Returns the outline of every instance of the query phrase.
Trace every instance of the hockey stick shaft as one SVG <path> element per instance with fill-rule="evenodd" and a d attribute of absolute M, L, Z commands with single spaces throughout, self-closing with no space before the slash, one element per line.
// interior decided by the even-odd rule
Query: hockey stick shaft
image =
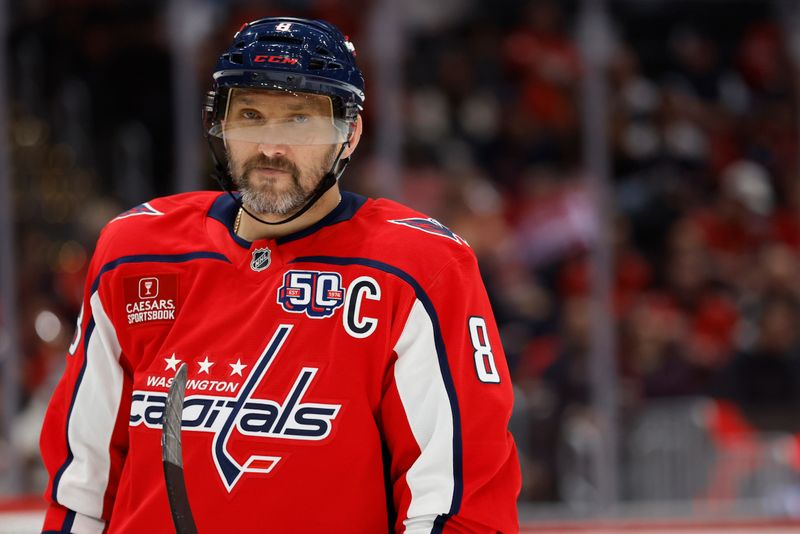
<path fill-rule="evenodd" d="M 170 508 L 177 534 L 197 534 L 197 528 L 191 510 L 186 488 L 183 466 L 181 434 L 182 415 L 187 377 L 187 365 L 183 363 L 177 371 L 169 390 L 166 401 L 162 429 L 162 456 L 167 494 Z"/>

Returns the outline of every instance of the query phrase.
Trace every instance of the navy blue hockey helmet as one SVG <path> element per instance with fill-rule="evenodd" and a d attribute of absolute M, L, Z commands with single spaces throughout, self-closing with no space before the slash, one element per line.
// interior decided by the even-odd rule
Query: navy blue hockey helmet
<path fill-rule="evenodd" d="M 214 69 L 212 89 L 209 93 L 203 111 L 204 123 L 207 134 L 224 116 L 230 89 L 275 89 L 298 93 L 311 93 L 330 97 L 335 116 L 349 123 L 354 123 L 365 100 L 363 76 L 355 63 L 355 46 L 333 25 L 324 21 L 285 17 L 272 17 L 257 20 L 244 24 L 234 36 L 232 44 L 220 57 Z"/>
<path fill-rule="evenodd" d="M 231 46 L 220 57 L 213 72 L 213 84 L 203 107 L 203 120 L 207 139 L 215 165 L 213 176 L 238 206 L 256 220 L 267 225 L 283 224 L 301 216 L 337 182 L 348 163 L 350 157 L 343 157 L 365 99 L 363 77 L 355 62 L 355 46 L 335 26 L 324 21 L 285 17 L 262 18 L 245 24 L 234 36 Z M 301 145 L 340 145 L 329 171 L 322 178 L 301 209 L 282 221 L 274 222 L 267 221 L 248 211 L 241 199 L 232 194 L 231 184 L 234 180 L 228 167 L 226 143 L 233 140 L 262 143 L 281 143 Z M 270 102 L 271 113 L 266 118 L 257 110 L 249 109 L 249 101 Z"/>

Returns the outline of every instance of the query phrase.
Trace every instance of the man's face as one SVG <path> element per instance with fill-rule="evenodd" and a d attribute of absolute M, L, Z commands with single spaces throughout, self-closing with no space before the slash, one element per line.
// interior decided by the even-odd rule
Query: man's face
<path fill-rule="evenodd" d="M 334 126 L 331 101 L 328 97 L 308 94 L 296 94 L 280 91 L 261 91 L 233 89 L 230 96 L 223 131 L 231 175 L 242 194 L 243 203 L 257 212 L 266 214 L 289 215 L 301 208 L 318 184 L 324 174 L 330 170 L 340 143 L 344 142 L 346 135 Z"/>

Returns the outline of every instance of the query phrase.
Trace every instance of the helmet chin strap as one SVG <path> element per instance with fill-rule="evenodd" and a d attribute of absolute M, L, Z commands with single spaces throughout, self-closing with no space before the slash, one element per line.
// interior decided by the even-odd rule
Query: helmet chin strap
<path fill-rule="evenodd" d="M 227 170 L 217 157 L 215 150 L 211 150 L 215 165 L 215 171 L 212 176 L 226 193 L 228 193 L 241 210 L 257 221 L 263 224 L 273 226 L 284 224 L 294 220 L 301 216 L 306 212 L 332 187 L 336 184 L 349 162 L 349 158 L 342 159 L 342 154 L 347 146 L 349 146 L 349 139 L 342 144 L 330 169 L 322 178 L 317 186 L 307 198 L 303 206 L 298 211 L 287 218 L 277 222 L 271 222 L 261 219 L 246 208 L 240 198 L 236 197 L 226 183 Z M 340 168 L 336 168 L 341 164 Z"/>

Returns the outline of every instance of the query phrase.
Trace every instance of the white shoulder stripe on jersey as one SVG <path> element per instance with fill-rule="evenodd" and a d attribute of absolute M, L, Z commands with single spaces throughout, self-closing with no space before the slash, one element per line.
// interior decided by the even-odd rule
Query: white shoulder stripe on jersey
<path fill-rule="evenodd" d="M 71 530 L 73 532 L 84 534 L 102 534 L 105 525 L 104 521 L 100 520 L 77 513 L 76 514 Z"/>
<path fill-rule="evenodd" d="M 76 393 L 71 417 L 68 423 L 67 435 L 73 458 L 61 476 L 57 492 L 57 501 L 66 507 L 89 517 L 100 518 L 103 510 L 103 499 L 107 488 L 110 470 L 110 443 L 120 404 L 123 383 L 122 370 L 119 364 L 121 349 L 116 333 L 99 297 L 99 293 L 95 291 L 90 300 L 95 326 L 86 348 L 86 365 L 82 380 Z"/>
<path fill-rule="evenodd" d="M 411 499 L 405 523 L 407 529 L 430 531 L 437 515 L 447 513 L 451 505 L 454 489 L 453 458 L 453 414 L 437 356 L 433 324 L 422 303 L 416 299 L 402 332 L 394 349 L 398 357 L 394 369 L 396 386 L 412 432 L 422 453 L 405 475 L 411 494 Z"/>

